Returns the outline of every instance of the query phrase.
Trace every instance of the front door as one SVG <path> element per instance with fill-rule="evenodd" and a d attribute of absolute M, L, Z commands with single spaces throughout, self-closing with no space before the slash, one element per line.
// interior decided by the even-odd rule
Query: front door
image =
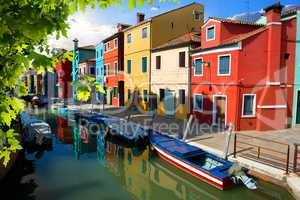
<path fill-rule="evenodd" d="M 165 92 L 164 104 L 165 112 L 167 116 L 175 116 L 175 112 L 176 100 L 175 91 L 170 90 L 166 89 Z"/>
<path fill-rule="evenodd" d="M 226 121 L 226 97 L 222 96 L 216 96 L 215 99 L 214 107 L 215 113 L 215 117 L 214 123 L 220 127 L 225 127 Z"/>
<path fill-rule="evenodd" d="M 297 98 L 297 107 L 296 110 L 297 108 L 296 119 L 296 124 L 300 124 L 300 91 L 298 91 Z"/>
<path fill-rule="evenodd" d="M 119 99 L 119 106 L 124 106 L 124 81 L 119 81 L 118 84 Z"/>

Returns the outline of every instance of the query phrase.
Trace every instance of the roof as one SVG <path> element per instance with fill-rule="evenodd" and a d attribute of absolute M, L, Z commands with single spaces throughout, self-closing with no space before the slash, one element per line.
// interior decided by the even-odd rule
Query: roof
<path fill-rule="evenodd" d="M 111 40 L 115 38 L 117 38 L 117 37 L 120 32 L 118 32 L 114 33 L 113 35 L 111 35 L 108 37 L 102 40 L 103 44 L 104 43 Z"/>
<path fill-rule="evenodd" d="M 153 50 L 161 50 L 170 48 L 175 47 L 192 43 L 200 43 L 201 41 L 201 37 L 199 32 L 191 32 L 178 37 L 174 39 L 170 40 L 167 42 L 157 47 L 152 49 Z"/>
<path fill-rule="evenodd" d="M 185 8 L 192 5 L 199 5 L 203 7 L 203 5 L 199 3 L 196 2 L 192 2 L 192 3 L 182 6 L 172 10 L 168 11 L 152 17 L 141 22 L 136 24 L 136 25 L 131 26 L 123 30 L 126 31 L 130 30 L 136 27 L 146 23 L 152 21 L 152 19 L 156 18 L 169 13 Z"/>
<path fill-rule="evenodd" d="M 95 46 L 93 45 L 89 45 L 87 46 L 79 47 L 79 49 L 88 50 L 95 50 Z"/>
<path fill-rule="evenodd" d="M 295 8 L 294 8 L 286 11 L 282 13 L 283 18 L 285 16 L 286 16 L 290 15 L 295 14 L 298 12 L 296 11 L 300 11 L 300 6 Z"/>
<path fill-rule="evenodd" d="M 225 23 L 239 24 L 244 25 L 262 26 L 264 26 L 264 24 L 258 24 L 254 22 L 240 20 L 232 19 L 225 18 L 213 17 L 209 17 L 209 19 L 211 19 L 219 21 Z"/>
<path fill-rule="evenodd" d="M 241 34 L 239 34 L 223 41 L 222 43 L 223 45 L 237 43 L 248 38 L 253 36 L 266 30 L 268 28 L 266 27 L 262 27 L 260 28 L 255 30 L 247 33 Z"/>
<path fill-rule="evenodd" d="M 249 38 L 264 31 L 268 29 L 268 27 L 262 27 L 260 28 L 255 30 L 247 33 L 242 34 L 238 34 L 238 35 L 232 37 L 225 40 L 220 44 L 216 46 L 211 47 L 202 49 L 203 48 L 197 48 L 193 50 L 193 52 L 198 51 L 204 50 L 213 49 L 220 47 L 222 47 L 237 43 Z"/>

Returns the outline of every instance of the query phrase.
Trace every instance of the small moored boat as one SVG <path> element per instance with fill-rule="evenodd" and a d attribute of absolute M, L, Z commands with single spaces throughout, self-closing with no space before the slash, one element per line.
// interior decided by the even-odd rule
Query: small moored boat
<path fill-rule="evenodd" d="M 163 135 L 153 130 L 149 130 L 148 133 L 150 142 L 159 155 L 161 157 L 172 164 L 207 183 L 212 185 L 219 189 L 223 190 L 232 186 L 233 182 L 228 172 L 228 171 L 232 165 L 232 162 L 218 157 L 203 150 L 185 143 L 179 140 L 166 135 Z"/>

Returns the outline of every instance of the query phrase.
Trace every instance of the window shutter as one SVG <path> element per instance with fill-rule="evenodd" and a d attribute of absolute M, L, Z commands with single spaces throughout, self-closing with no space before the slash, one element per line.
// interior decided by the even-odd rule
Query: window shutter
<path fill-rule="evenodd" d="M 156 56 L 156 69 L 161 69 L 161 56 Z"/>
<path fill-rule="evenodd" d="M 165 90 L 164 89 L 160 89 L 159 92 L 160 93 L 159 100 L 162 101 L 164 100 L 165 94 Z"/>
<path fill-rule="evenodd" d="M 185 52 L 179 52 L 179 67 L 185 67 Z"/>

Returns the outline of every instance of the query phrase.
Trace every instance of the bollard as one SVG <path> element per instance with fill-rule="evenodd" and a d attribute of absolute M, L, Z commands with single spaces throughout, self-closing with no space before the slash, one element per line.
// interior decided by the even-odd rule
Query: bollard
<path fill-rule="evenodd" d="M 189 119 L 187 123 L 187 125 L 183 134 L 183 138 L 181 139 L 186 140 L 187 136 L 190 131 L 190 127 L 192 123 L 193 117 L 193 115 L 190 115 Z"/>
<path fill-rule="evenodd" d="M 227 161 L 228 155 L 228 154 L 230 143 L 231 136 L 233 131 L 234 127 L 233 123 L 230 123 L 229 127 L 226 134 L 226 139 L 224 151 L 224 159 L 226 159 Z"/>

